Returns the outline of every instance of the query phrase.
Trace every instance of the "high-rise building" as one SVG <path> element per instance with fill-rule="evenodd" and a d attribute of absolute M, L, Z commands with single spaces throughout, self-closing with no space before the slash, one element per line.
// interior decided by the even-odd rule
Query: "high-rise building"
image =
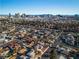
<path fill-rule="evenodd" d="M 19 13 L 15 13 L 15 18 L 20 18 L 20 14 Z"/>

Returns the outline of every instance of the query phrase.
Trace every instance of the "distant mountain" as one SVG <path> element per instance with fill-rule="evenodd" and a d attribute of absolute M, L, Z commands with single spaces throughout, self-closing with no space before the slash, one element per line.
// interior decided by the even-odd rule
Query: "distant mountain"
<path fill-rule="evenodd" d="M 24 14 L 20 15 L 21 14 L 17 13 L 14 15 L 9 14 L 11 15 L 0 15 L 1 16 L 5 16 L 10 17 L 10 16 L 14 18 L 21 18 L 26 19 L 29 18 L 27 19 L 39 20 L 39 19 L 42 20 L 79 20 L 79 15 L 78 14 L 72 15 L 56 15 L 48 14 L 36 15 L 28 15 Z"/>

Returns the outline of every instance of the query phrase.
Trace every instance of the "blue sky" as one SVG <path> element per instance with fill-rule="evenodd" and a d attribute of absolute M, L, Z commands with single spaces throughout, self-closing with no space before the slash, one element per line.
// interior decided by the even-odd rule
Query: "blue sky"
<path fill-rule="evenodd" d="M 69 14 L 67 15 L 79 14 L 79 0 L 0 0 L 0 14 L 7 14 L 11 13 L 12 14 L 19 13 L 23 14 L 21 13 L 32 14 L 67 14 L 65 15 Z"/>

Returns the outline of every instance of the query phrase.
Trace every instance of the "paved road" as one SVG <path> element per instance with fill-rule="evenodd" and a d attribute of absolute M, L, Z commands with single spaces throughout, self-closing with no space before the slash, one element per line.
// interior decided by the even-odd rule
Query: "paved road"
<path fill-rule="evenodd" d="M 61 41 L 58 39 L 59 37 L 63 32 L 61 32 L 57 37 L 56 35 L 54 42 L 52 43 L 55 48 Z M 48 45 L 48 47 L 49 47 L 49 46 Z"/>
<path fill-rule="evenodd" d="M 57 36 L 56 36 L 54 40 L 56 41 L 53 43 L 54 48 L 55 47 L 61 43 L 61 40 L 59 38 L 63 32 L 62 32 Z"/>

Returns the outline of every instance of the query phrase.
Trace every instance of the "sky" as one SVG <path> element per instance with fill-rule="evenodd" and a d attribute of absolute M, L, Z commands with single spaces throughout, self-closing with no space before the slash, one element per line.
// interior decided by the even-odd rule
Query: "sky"
<path fill-rule="evenodd" d="M 20 14 L 24 13 L 29 14 L 52 14 L 56 15 L 57 14 L 68 15 L 79 14 L 79 0 L 0 0 L 0 14 L 7 14 L 12 13 L 10 14 L 20 13 Z"/>

